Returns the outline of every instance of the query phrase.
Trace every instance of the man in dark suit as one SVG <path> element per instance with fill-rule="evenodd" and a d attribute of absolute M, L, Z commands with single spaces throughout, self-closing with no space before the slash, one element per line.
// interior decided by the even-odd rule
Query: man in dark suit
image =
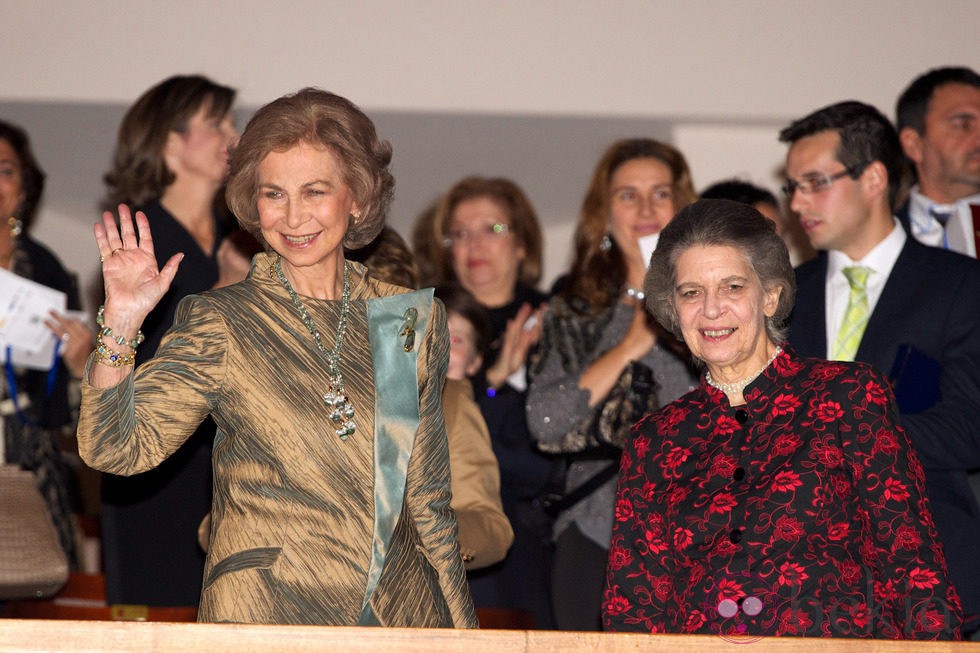
<path fill-rule="evenodd" d="M 855 360 L 869 363 L 892 376 L 902 413 L 902 422 L 924 466 L 928 493 L 939 534 L 946 552 L 951 579 L 960 594 L 966 616 L 980 616 L 980 509 L 969 485 L 966 473 L 980 467 L 980 262 L 946 250 L 926 246 L 907 236 L 892 213 L 903 162 L 897 132 L 876 108 L 857 102 L 845 102 L 823 108 L 783 128 L 779 140 L 790 144 L 786 165 L 790 205 L 819 256 L 797 268 L 798 296 L 791 322 L 790 342 L 800 355 Z"/>
<path fill-rule="evenodd" d="M 977 258 L 980 241 L 980 74 L 967 67 L 943 67 L 930 70 L 917 78 L 904 90 L 897 101 L 896 118 L 902 148 L 915 170 L 917 183 L 911 188 L 909 199 L 895 212 L 907 231 L 920 242 L 953 250 Z"/>

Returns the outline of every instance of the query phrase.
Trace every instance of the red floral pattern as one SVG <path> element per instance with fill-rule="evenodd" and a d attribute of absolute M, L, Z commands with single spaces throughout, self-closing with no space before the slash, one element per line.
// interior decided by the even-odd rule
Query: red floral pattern
<path fill-rule="evenodd" d="M 958 638 L 962 618 L 958 596 L 947 578 L 946 565 L 924 493 L 922 469 L 901 426 L 890 387 L 881 375 L 866 365 L 797 358 L 787 349 L 744 392 L 746 405 L 733 409 L 721 392 L 702 382 L 702 386 L 637 423 L 623 456 L 604 602 L 604 624 L 611 631 L 943 639 Z"/>

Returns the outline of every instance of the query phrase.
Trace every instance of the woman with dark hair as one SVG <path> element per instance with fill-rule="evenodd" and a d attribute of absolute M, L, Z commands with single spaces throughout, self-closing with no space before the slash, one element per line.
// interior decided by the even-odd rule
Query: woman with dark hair
<path fill-rule="evenodd" d="M 797 219 L 789 220 L 784 217 L 783 206 L 773 193 L 767 189 L 739 179 L 727 179 L 712 184 L 700 192 L 700 199 L 727 199 L 750 205 L 774 223 L 777 232 L 787 245 L 790 252 L 791 261 L 794 265 L 813 257 L 815 253 Z"/>
<path fill-rule="evenodd" d="M 67 557 L 72 566 L 79 563 L 71 513 L 78 509 L 72 472 L 61 452 L 61 435 L 73 428 L 74 412 L 69 397 L 69 384 L 72 378 L 80 378 L 86 360 L 92 349 L 93 333 L 82 321 L 59 314 L 51 314 L 45 324 L 60 341 L 57 346 L 57 359 L 50 370 L 31 369 L 18 365 L 4 352 L 4 373 L 0 382 L 0 448 L 6 461 L 35 472 Z M 81 309 L 76 280 L 50 250 L 28 235 L 44 190 L 45 175 L 34 156 L 27 133 L 17 126 L 0 120 L 0 214 L 6 222 L 0 229 L 0 268 L 65 294 L 67 310 L 77 311 Z"/>
<path fill-rule="evenodd" d="M 373 122 L 350 101 L 325 91 L 306 89 L 267 104 L 252 117 L 234 153 L 227 188 L 227 203 L 243 227 L 265 245 L 244 282 L 186 297 L 154 357 L 132 372 L 140 325 L 169 287 L 184 256 L 176 254 L 158 268 L 148 217 L 120 206 L 120 228 L 108 211 L 95 229 L 105 283 L 104 329 L 83 381 L 78 437 L 82 459 L 98 469 L 119 474 L 138 474 L 156 466 L 175 453 L 209 414 L 217 427 L 213 449 L 214 489 L 209 547 L 198 619 L 202 621 L 420 627 L 471 627 L 476 625 L 456 536 L 456 519 L 450 507 L 449 456 L 442 412 L 442 393 L 448 355 L 447 316 L 431 290 L 414 292 L 371 278 L 362 265 L 345 260 L 344 248 L 362 248 L 381 232 L 393 192 L 390 144 L 378 138 Z"/>
<path fill-rule="evenodd" d="M 131 211 L 142 210 L 151 224 L 158 267 L 180 251 L 185 257 L 172 284 L 141 325 L 146 338 L 135 361 L 138 367 L 153 357 L 166 331 L 172 324 L 178 303 L 185 297 L 238 279 L 224 277 L 230 268 L 218 264 L 222 256 L 234 260 L 228 247 L 219 253 L 229 225 L 217 198 L 228 173 L 229 150 L 238 138 L 231 113 L 236 91 L 201 76 L 172 76 L 149 89 L 129 108 L 120 126 L 111 170 L 104 176 L 107 187 L 106 209 L 125 203 Z M 131 478 L 104 473 L 101 484 L 103 560 L 108 603 L 156 606 L 196 606 L 200 599 L 205 554 L 197 546 L 197 527 L 210 508 L 211 480 L 210 451 L 215 425 L 208 419 L 180 451 L 154 470 Z"/>
<path fill-rule="evenodd" d="M 547 514 L 539 497 L 547 493 L 559 471 L 555 460 L 538 452 L 532 445 L 525 420 L 525 366 L 528 353 L 538 338 L 537 315 L 546 296 L 535 288 L 541 275 L 542 235 L 534 208 L 519 185 L 506 178 L 467 177 L 454 184 L 440 200 L 431 219 L 424 217 L 421 224 L 425 239 L 418 230 L 415 237 L 435 245 L 427 250 L 431 259 L 424 267 L 436 271 L 436 283 L 457 282 L 487 310 L 491 325 L 491 342 L 479 371 L 471 377 L 474 395 L 488 427 L 501 474 L 501 494 L 506 514 L 514 530 L 514 542 L 504 561 L 469 575 L 476 607 L 499 611 L 511 627 L 553 628 L 549 597 L 552 518 Z M 416 252 L 424 261 L 427 252 Z"/>
<path fill-rule="evenodd" d="M 644 282 L 647 308 L 688 346 L 693 356 L 706 368 L 699 387 L 643 419 L 634 428 L 623 453 L 603 610 L 607 630 L 756 636 L 781 635 L 939 639 L 958 638 L 962 616 L 957 594 L 950 583 L 925 491 L 922 468 L 904 432 L 889 382 L 867 364 L 798 358 L 785 343 L 785 322 L 793 307 L 796 285 L 787 250 L 771 223 L 749 205 L 727 200 L 702 200 L 681 211 L 663 231 Z"/>
<path fill-rule="evenodd" d="M 647 265 L 640 242 L 644 238 L 655 238 L 679 209 L 696 199 L 687 164 L 678 149 L 651 139 L 637 138 L 614 142 L 599 160 L 586 193 L 575 233 L 575 259 L 562 291 L 550 301 L 543 317 L 542 340 L 529 369 L 530 385 L 527 408 L 529 428 L 542 451 L 563 456 L 568 464 L 563 498 L 557 504 L 552 597 L 558 628 L 569 630 L 600 630 L 601 602 L 620 449 L 633 422 L 649 411 L 689 390 L 694 381 L 684 353 L 671 336 L 651 323 L 642 305 L 641 284 Z"/>
<path fill-rule="evenodd" d="M 713 183 L 701 191 L 700 198 L 705 199 L 726 199 L 750 205 L 774 223 L 778 235 L 783 233 L 784 227 L 779 201 L 772 192 L 762 187 L 749 182 L 738 179 L 727 179 Z"/>

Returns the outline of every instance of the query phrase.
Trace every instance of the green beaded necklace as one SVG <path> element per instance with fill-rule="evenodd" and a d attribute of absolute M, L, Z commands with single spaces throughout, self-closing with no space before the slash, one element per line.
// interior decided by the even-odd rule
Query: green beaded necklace
<path fill-rule="evenodd" d="M 343 377 L 340 371 L 340 360 L 349 314 L 350 300 L 349 268 L 345 261 L 344 268 L 340 318 L 334 348 L 329 352 L 323 345 L 320 334 L 306 308 L 284 275 L 281 265 L 281 257 L 277 257 L 275 264 L 275 272 L 279 281 L 285 288 L 298 311 L 303 323 L 311 334 L 319 352 L 328 365 L 330 380 L 327 389 L 322 398 L 328 409 L 330 419 L 336 426 L 335 434 L 343 441 L 355 432 L 354 406 L 345 393 Z"/>

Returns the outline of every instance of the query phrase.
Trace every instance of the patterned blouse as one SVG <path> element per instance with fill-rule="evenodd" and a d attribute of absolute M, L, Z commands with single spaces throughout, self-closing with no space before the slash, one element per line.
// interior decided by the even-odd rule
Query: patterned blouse
<path fill-rule="evenodd" d="M 606 630 L 755 636 L 785 635 L 941 639 L 959 638 L 962 618 L 958 596 L 947 578 L 946 563 L 925 494 L 922 469 L 900 424 L 890 385 L 869 365 L 798 358 L 787 349 L 744 392 L 746 405 L 732 408 L 723 392 L 705 384 L 637 423 L 622 459 L 603 610 Z"/>

